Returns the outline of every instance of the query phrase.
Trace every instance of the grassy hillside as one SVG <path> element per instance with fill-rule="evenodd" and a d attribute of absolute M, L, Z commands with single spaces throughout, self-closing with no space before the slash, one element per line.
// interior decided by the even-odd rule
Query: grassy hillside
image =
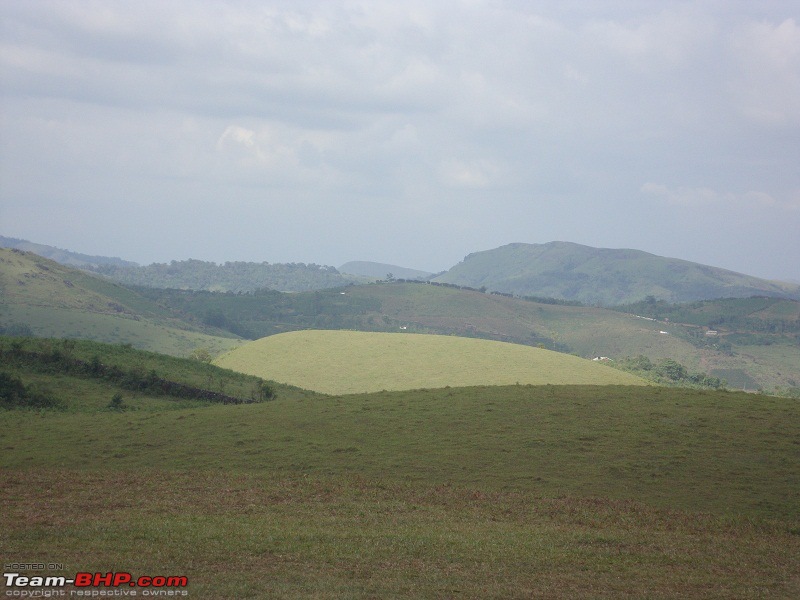
<path fill-rule="evenodd" d="M 768 281 L 722 269 L 676 259 L 661 257 L 637 250 L 594 248 L 566 242 L 552 242 L 545 244 L 511 244 L 492 250 L 470 254 L 463 261 L 435 279 L 437 281 L 525 296 L 541 296 L 580 301 L 584 303 L 609 306 L 639 301 L 649 296 L 672 302 L 685 302 L 703 299 L 760 295 L 800 298 L 800 286 Z"/>
<path fill-rule="evenodd" d="M 792 598 L 800 591 L 800 473 L 795 442 L 800 434 L 800 407 L 793 401 L 742 394 L 640 386 L 514 386 L 447 389 L 322 398 L 282 396 L 263 404 L 112 411 L 0 411 L 0 545 L 13 556 L 34 556 L 40 561 L 64 563 L 66 572 L 119 570 L 142 574 L 187 575 L 192 598 L 480 598 Z"/>
<path fill-rule="evenodd" d="M 254 294 L 241 295 L 171 290 L 141 290 L 142 294 L 193 319 L 220 326 L 252 339 L 298 329 L 350 329 L 391 332 L 431 333 L 481 338 L 543 347 L 577 354 L 583 357 L 606 356 L 617 359 L 642 355 L 655 362 L 670 358 L 686 366 L 692 371 L 708 372 L 727 380 L 730 386 L 753 390 L 797 387 L 797 366 L 800 362 L 800 345 L 791 331 L 770 333 L 768 338 L 738 335 L 750 329 L 741 329 L 735 324 L 715 338 L 707 337 L 702 327 L 640 318 L 635 315 L 595 307 L 562 305 L 551 302 L 537 302 L 439 285 L 394 282 L 295 294 L 264 291 Z M 795 302 L 776 300 L 773 309 L 757 313 L 761 329 L 785 326 Z M 710 302 L 706 306 L 718 306 L 714 313 L 721 318 L 730 311 L 724 305 Z"/>
<path fill-rule="evenodd" d="M 187 355 L 196 347 L 206 347 L 218 352 L 234 347 L 240 343 L 233 334 L 224 330 L 199 324 L 190 324 L 168 309 L 123 286 L 79 270 L 67 267 L 32 253 L 0 248 L 0 327 L 21 329 L 42 337 L 73 337 L 109 342 L 130 343 L 138 347 L 178 355 Z"/>
<path fill-rule="evenodd" d="M 794 459 L 800 426 L 800 406 L 792 400 L 749 395 L 739 392 L 710 392 L 652 386 L 541 386 L 517 385 L 392 392 L 334 397 L 279 393 L 276 400 L 259 404 L 213 405 L 166 411 L 51 411 L 37 414 L 24 411 L 0 411 L 3 426 L 1 468 L 132 469 L 160 467 L 166 469 L 212 469 L 310 475 L 354 475 L 391 482 L 411 481 L 431 485 L 451 484 L 485 490 L 534 491 L 545 496 L 600 497 L 641 501 L 655 506 L 730 514 L 745 514 L 797 519 L 800 515 L 800 468 Z"/>
<path fill-rule="evenodd" d="M 241 344 L 237 337 L 255 338 L 298 329 L 354 329 L 372 331 L 447 334 L 512 342 L 578 354 L 583 357 L 606 356 L 615 359 L 644 355 L 654 362 L 670 358 L 694 371 L 701 371 L 726 380 L 730 386 L 747 389 L 794 390 L 799 384 L 798 302 L 766 298 L 734 299 L 668 308 L 662 301 L 627 308 L 648 319 L 598 308 L 535 302 L 437 285 L 410 283 L 375 284 L 293 294 L 271 291 L 243 294 L 144 289 L 133 290 L 107 280 L 48 261 L 33 254 L 0 249 L 0 330 L 49 337 L 70 337 L 131 344 L 137 347 L 185 357 L 198 348 L 207 348 L 214 356 Z M 704 335 L 709 327 L 719 331 L 715 337 Z"/>
<path fill-rule="evenodd" d="M 74 412 L 106 410 L 112 397 L 118 393 L 122 396 L 127 410 L 163 410 L 207 404 L 202 398 L 219 394 L 230 398 L 214 400 L 236 403 L 265 399 L 264 381 L 260 378 L 220 368 L 204 362 L 135 349 L 129 345 L 108 344 L 82 340 L 68 340 L 33 338 L 13 338 L 0 336 L 0 371 L 21 381 L 23 385 L 55 399 L 60 406 Z M 272 392 L 285 397 L 300 398 L 314 397 L 313 393 L 269 382 Z M 214 392 L 210 395 L 182 394 L 181 387 Z M 180 388 L 169 394 L 170 387 L 161 381 L 174 382 Z"/>
<path fill-rule="evenodd" d="M 642 380 L 600 364 L 569 355 L 526 346 L 459 337 L 393 333 L 374 333 L 343 331 L 302 331 L 271 336 L 245 345 L 215 359 L 215 365 L 329 394 L 353 393 L 452 386 L 522 384 L 645 384 Z"/>
<path fill-rule="evenodd" d="M 688 325 L 729 332 L 764 334 L 800 334 L 800 302 L 792 300 L 771 297 L 755 296 L 754 297 L 721 299 L 680 304 L 672 304 L 651 298 L 639 303 L 617 307 L 616 309 L 662 320 L 668 320 Z"/>

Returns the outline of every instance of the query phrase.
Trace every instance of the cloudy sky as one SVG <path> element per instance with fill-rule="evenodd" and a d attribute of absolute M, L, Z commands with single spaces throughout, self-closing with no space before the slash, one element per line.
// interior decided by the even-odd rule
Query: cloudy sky
<path fill-rule="evenodd" d="M 469 253 L 515 242 L 571 241 L 594 246 L 635 248 L 772 278 L 800 279 L 800 4 L 796 0 L 588 1 L 485 0 L 368 1 L 67 1 L 5 0 L 0 5 L 0 234 L 92 254 L 120 256 L 143 264 L 183 259 L 306 262 L 338 266 L 349 260 L 371 260 L 432 271 L 448 269 Z"/>

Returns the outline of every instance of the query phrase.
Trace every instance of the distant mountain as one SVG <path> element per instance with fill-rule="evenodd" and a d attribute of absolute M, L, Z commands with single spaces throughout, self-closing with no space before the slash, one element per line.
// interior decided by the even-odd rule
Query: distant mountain
<path fill-rule="evenodd" d="M 390 274 L 397 279 L 426 279 L 432 275 L 432 273 L 388 264 L 366 261 L 351 261 L 339 267 L 339 272 L 359 276 L 380 279 L 385 279 Z"/>
<path fill-rule="evenodd" d="M 104 265 L 111 265 L 123 267 L 134 267 L 138 266 L 136 262 L 127 261 L 117 257 L 94 256 L 74 252 L 46 245 L 34 243 L 26 240 L 0 236 L 0 247 L 17 249 L 31 252 L 64 265 L 82 268 Z"/>
<path fill-rule="evenodd" d="M 683 302 L 719 298 L 748 297 L 756 295 L 800 299 L 800 286 L 761 279 L 723 269 L 671 258 L 665 258 L 637 250 L 596 248 L 567 242 L 551 242 L 543 244 L 511 244 L 492 250 L 470 254 L 460 263 L 438 277 L 434 281 L 524 296 L 549 297 L 605 306 L 611 306 L 639 301 L 649 296 L 671 302 Z"/>

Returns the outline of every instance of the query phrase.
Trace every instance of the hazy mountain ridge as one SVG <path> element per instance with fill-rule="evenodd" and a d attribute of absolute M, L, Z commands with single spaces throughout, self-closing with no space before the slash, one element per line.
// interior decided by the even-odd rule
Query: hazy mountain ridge
<path fill-rule="evenodd" d="M 65 265 L 83 268 L 88 267 L 95 267 L 103 265 L 112 265 L 120 267 L 139 267 L 137 263 L 116 257 L 112 257 L 83 254 L 47 245 L 35 243 L 25 240 L 10 237 L 0 236 L 0 247 L 17 249 L 31 252 L 59 263 Z"/>
<path fill-rule="evenodd" d="M 625 313 L 589 306 L 568 306 L 524 300 L 422 282 L 368 284 L 289 294 L 268 290 L 242 294 L 168 289 L 130 288 L 86 271 L 67 267 L 28 252 L 0 248 L 0 331 L 44 337 L 68 337 L 120 343 L 185 357 L 202 346 L 215 353 L 242 343 L 234 335 L 252 339 L 298 329 L 337 329 L 413 333 L 432 333 L 499 340 L 575 353 L 582 357 L 607 356 L 613 358 L 644 355 L 655 363 L 666 358 L 726 380 L 735 387 L 756 388 L 798 387 L 797 366 L 800 354 L 800 305 L 796 301 L 761 298 L 708 302 L 693 306 L 673 307 L 654 301 L 641 306 L 622 307 Z"/>
<path fill-rule="evenodd" d="M 384 279 L 391 274 L 394 278 L 411 279 L 426 279 L 434 274 L 433 273 L 389 264 L 367 261 L 351 261 L 339 267 L 339 272 L 347 274 L 380 279 Z"/>
<path fill-rule="evenodd" d="M 17 239 L 0 237 L 0 245 L 13 245 L 62 263 L 96 272 L 125 285 L 196 290 L 246 292 L 262 289 L 295 292 L 329 289 L 372 279 L 384 279 L 390 274 L 397 279 L 421 279 L 513 295 L 576 301 L 591 305 L 612 306 L 635 303 L 651 297 L 673 303 L 736 297 L 767 296 L 800 300 L 800 284 L 768 280 L 720 268 L 679 259 L 663 257 L 639 250 L 599 248 L 568 242 L 551 242 L 543 244 L 512 243 L 490 250 L 472 253 L 452 268 L 437 275 L 396 265 L 367 261 L 351 261 L 338 268 L 310 263 L 228 262 L 221 264 L 193 259 L 143 266 L 116 258 L 83 255 Z"/>
<path fill-rule="evenodd" d="M 568 242 L 550 242 L 545 244 L 510 244 L 491 250 L 470 254 L 460 263 L 433 280 L 439 282 L 490 290 L 521 296 L 540 296 L 579 301 L 584 303 L 610 306 L 640 301 L 650 296 L 670 302 L 687 302 L 706 299 L 740 297 L 759 295 L 800 299 L 800 286 L 766 280 L 719 268 L 678 259 L 662 257 L 638 250 L 595 248 Z"/>
<path fill-rule="evenodd" d="M 360 281 L 358 277 L 341 274 L 335 267 L 304 263 L 228 262 L 222 264 L 192 259 L 167 263 L 155 263 L 147 266 L 131 268 L 108 265 L 97 267 L 95 271 L 123 284 L 136 286 L 230 292 L 249 292 L 264 288 L 288 292 L 308 291 L 342 286 Z"/>

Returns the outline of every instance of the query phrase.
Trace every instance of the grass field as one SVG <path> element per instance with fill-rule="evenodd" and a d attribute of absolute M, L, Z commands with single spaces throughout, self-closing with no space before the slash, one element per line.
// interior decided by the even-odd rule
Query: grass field
<path fill-rule="evenodd" d="M 219 357 L 214 362 L 219 366 L 328 394 L 337 394 L 453 386 L 527 384 L 645 384 L 643 380 L 600 364 L 573 356 L 532 347 L 470 338 L 400 333 L 395 334 L 345 331 L 300 331 L 271 336 L 245 345 Z"/>
<path fill-rule="evenodd" d="M 5 559 L 23 557 L 64 564 L 63 575 L 124 569 L 135 574 L 187 575 L 190 599 L 363 599 L 386 598 L 557 599 L 724 599 L 797 598 L 800 539 L 783 525 L 654 508 L 637 502 L 568 497 L 544 498 L 532 492 L 490 492 L 450 485 L 413 484 L 355 477 L 293 477 L 218 471 L 107 471 L 0 471 L 0 505 L 2 509 L 0 537 Z"/>
<path fill-rule="evenodd" d="M 313 476 L 350 475 L 437 485 L 450 483 L 488 490 L 526 490 L 550 496 L 570 495 L 642 501 L 662 507 L 796 519 L 800 511 L 800 468 L 797 462 L 800 406 L 793 400 L 752 396 L 744 393 L 708 392 L 647 386 L 522 386 L 458 388 L 334 397 L 290 396 L 262 404 L 159 411 L 137 410 L 122 412 L 48 412 L 35 417 L 27 411 L 2 412 L 2 468 L 116 469 L 131 470 L 157 467 L 170 470 L 203 469 L 304 474 Z"/>
<path fill-rule="evenodd" d="M 800 590 L 800 468 L 797 461 L 800 436 L 800 407 L 795 401 L 737 393 L 640 386 L 537 386 L 513 385 L 328 397 L 281 394 L 271 403 L 233 406 L 147 407 L 118 413 L 87 405 L 78 411 L 0 411 L 0 543 L 6 559 L 64 563 L 66 571 L 130 570 L 136 574 L 188 575 L 191 598 L 530 598 L 794 598 Z"/>
<path fill-rule="evenodd" d="M 359 599 L 376 598 L 797 598 L 800 588 L 800 405 L 794 400 L 734 392 L 619 385 L 525 385 L 461 387 L 330 396 L 275 384 L 276 399 L 256 404 L 225 405 L 186 401 L 128 391 L 109 381 L 51 371 L 48 367 L 8 361 L 2 367 L 27 384 L 51 389 L 67 406 L 62 410 L 0 410 L 0 545 L 4 562 L 63 563 L 63 572 L 31 571 L 25 574 L 73 576 L 75 572 L 127 571 L 139 575 L 187 576 L 189 597 L 200 599 L 277 598 Z M 95 342 L 0 338 L 7 353 L 17 345 L 29 352 L 60 351 L 82 361 L 100 355 L 105 363 L 248 397 L 257 379 L 203 363 Z M 111 409 L 108 401 L 117 392 L 124 396 L 123 409 Z"/>

